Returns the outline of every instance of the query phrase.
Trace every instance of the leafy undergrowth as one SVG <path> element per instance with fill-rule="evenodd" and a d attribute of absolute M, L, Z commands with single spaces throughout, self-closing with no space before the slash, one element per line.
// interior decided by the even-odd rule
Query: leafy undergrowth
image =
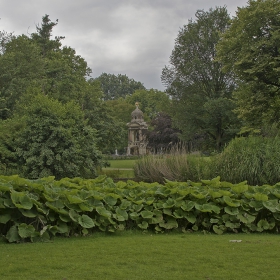
<path fill-rule="evenodd" d="M 198 182 L 167 182 L 163 185 L 156 183 L 151 184 L 131 181 L 114 183 L 111 179 L 104 176 L 94 179 L 87 180 L 79 178 L 70 179 L 66 178 L 57 181 L 52 177 L 35 180 L 29 180 L 14 176 L 0 176 L 0 232 L 8 242 L 33 241 L 48 240 L 55 236 L 89 235 L 97 231 L 112 232 L 132 229 L 151 230 L 157 233 L 168 232 L 174 230 L 185 232 L 201 231 L 221 234 L 227 232 L 279 232 L 280 226 L 280 184 L 259 186 L 248 186 L 246 182 L 235 184 L 220 182 L 220 178 Z"/>
<path fill-rule="evenodd" d="M 51 280 L 55 279 L 64 280 L 74 280 L 81 279 L 85 280 L 100 279 L 114 280 L 123 279 L 151 279 L 155 280 L 176 279 L 211 280 L 229 280 L 244 279 L 248 280 L 263 279 L 279 279 L 279 236 L 272 234 L 227 234 L 220 236 L 211 234 L 203 235 L 195 233 L 189 234 L 154 234 L 149 231 L 145 234 L 128 231 L 111 235 L 98 233 L 88 237 L 56 238 L 54 243 L 36 243 L 31 246 L 27 243 L 18 245 L 0 243 L 1 259 L 0 266 L 1 280 L 20 280 L 24 279 L 35 280 Z M 229 241 L 237 238 L 243 242 L 233 243 Z"/>

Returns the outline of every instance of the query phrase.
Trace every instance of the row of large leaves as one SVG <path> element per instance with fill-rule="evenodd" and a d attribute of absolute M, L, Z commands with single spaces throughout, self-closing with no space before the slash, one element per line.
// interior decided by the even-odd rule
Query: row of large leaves
<path fill-rule="evenodd" d="M 220 177 L 210 180 L 203 180 L 198 183 L 190 182 L 167 182 L 163 185 L 156 183 L 137 183 L 132 181 L 115 183 L 109 178 L 104 177 L 88 180 L 77 178 L 71 179 L 67 178 L 57 181 L 52 177 L 35 180 L 29 180 L 15 176 L 0 176 L 0 232 L 8 242 L 46 240 L 58 235 L 70 236 L 76 234 L 89 234 L 97 230 L 110 232 L 135 228 L 160 232 L 177 229 L 184 231 L 213 231 L 218 234 L 226 232 L 279 232 L 280 226 L 280 184 L 259 186 L 248 186 L 246 182 L 235 184 L 220 181 Z"/>

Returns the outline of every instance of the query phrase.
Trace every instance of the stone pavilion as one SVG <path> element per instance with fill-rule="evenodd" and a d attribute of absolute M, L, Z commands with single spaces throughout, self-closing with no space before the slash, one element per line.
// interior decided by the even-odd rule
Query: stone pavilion
<path fill-rule="evenodd" d="M 137 102 L 134 104 L 136 105 L 136 109 L 131 113 L 131 122 L 127 123 L 128 129 L 128 140 L 127 155 L 146 155 L 147 153 L 147 143 L 145 135 L 145 131 L 149 128 L 143 117 L 143 113 L 139 108 L 139 103 Z"/>

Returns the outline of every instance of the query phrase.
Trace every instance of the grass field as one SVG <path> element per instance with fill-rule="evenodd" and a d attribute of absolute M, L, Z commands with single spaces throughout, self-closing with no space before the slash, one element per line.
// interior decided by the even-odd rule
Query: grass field
<path fill-rule="evenodd" d="M 116 168 L 120 169 L 125 168 L 130 168 L 132 169 L 136 161 L 137 160 L 127 159 L 125 160 L 109 160 L 110 166 L 112 168 Z"/>
<path fill-rule="evenodd" d="M 100 172 L 100 176 L 101 174 L 105 174 L 109 177 L 116 178 L 134 178 L 134 172 L 133 167 L 135 163 L 136 160 L 133 160 L 127 159 L 125 160 L 109 160 L 108 162 L 110 163 L 110 167 L 102 168 L 102 172 Z"/>
<path fill-rule="evenodd" d="M 280 245 L 279 235 L 253 234 L 222 235 L 184 234 L 165 234 L 155 235 L 151 233 L 131 232 L 126 232 L 113 235 L 97 234 L 89 237 L 65 238 L 56 238 L 53 243 L 38 243 L 12 244 L 0 243 L 1 260 L 0 265 L 0 280 L 21 280 L 25 279 L 32 280 L 56 279 L 60 280 L 121 279 L 133 280 L 140 279 L 162 280 L 166 279 L 215 280 L 255 280 L 280 279 L 279 253 Z M 229 242 L 237 239 L 243 242 Z"/>

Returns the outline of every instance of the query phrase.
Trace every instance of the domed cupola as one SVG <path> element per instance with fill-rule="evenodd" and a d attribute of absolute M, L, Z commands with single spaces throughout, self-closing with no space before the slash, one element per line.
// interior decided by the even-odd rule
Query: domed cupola
<path fill-rule="evenodd" d="M 149 128 L 147 124 L 144 120 L 143 112 L 139 109 L 139 103 L 137 102 L 134 104 L 136 105 L 136 109 L 131 113 L 131 122 L 127 123 L 128 129 L 128 140 L 127 155 L 145 155 L 147 152 L 147 143 L 145 131 Z"/>
<path fill-rule="evenodd" d="M 143 118 L 143 113 L 139 108 L 139 103 L 137 102 L 134 104 L 136 105 L 136 109 L 131 113 L 132 122 L 138 121 L 138 122 L 140 121 L 141 123 L 144 119 Z"/>

